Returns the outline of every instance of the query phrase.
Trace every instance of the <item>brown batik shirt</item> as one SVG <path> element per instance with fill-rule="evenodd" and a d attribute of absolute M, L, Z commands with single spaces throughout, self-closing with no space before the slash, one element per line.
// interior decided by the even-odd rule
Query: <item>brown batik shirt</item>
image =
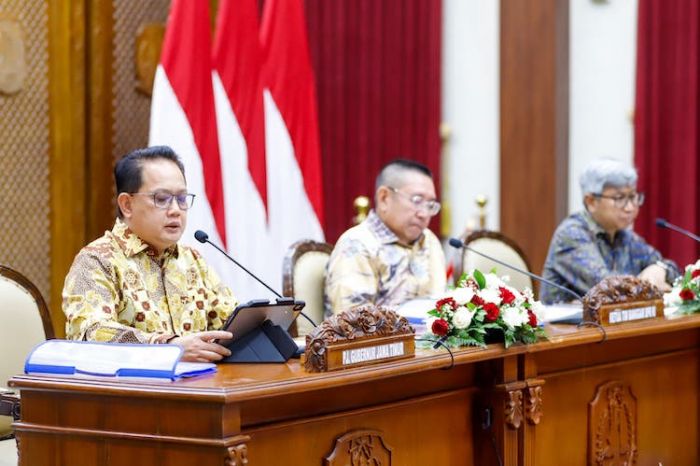
<path fill-rule="evenodd" d="M 77 256 L 66 278 L 63 291 L 63 310 L 67 318 L 66 335 L 68 339 L 108 342 L 163 343 L 175 336 L 182 336 L 196 332 L 220 329 L 237 304 L 235 297 L 207 265 L 200 254 L 192 248 L 175 244 L 160 255 L 131 231 L 118 218 L 113 229 L 82 249 Z"/>

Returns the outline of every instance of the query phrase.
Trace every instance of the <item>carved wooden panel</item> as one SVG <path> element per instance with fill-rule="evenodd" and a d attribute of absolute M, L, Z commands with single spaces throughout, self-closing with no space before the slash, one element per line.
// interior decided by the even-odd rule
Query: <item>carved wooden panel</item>
<path fill-rule="evenodd" d="M 506 425 L 510 428 L 515 429 L 519 428 L 523 420 L 523 392 L 519 389 L 509 391 L 505 392 L 505 408 L 504 412 Z"/>
<path fill-rule="evenodd" d="M 227 450 L 227 456 L 224 462 L 224 466 L 248 466 L 248 454 L 247 445 L 244 443 L 239 443 L 229 447 Z"/>
<path fill-rule="evenodd" d="M 540 379 L 528 379 L 526 382 L 527 386 L 524 390 L 525 394 L 525 416 L 528 422 L 533 425 L 538 425 L 543 415 L 542 406 L 542 385 L 544 385 L 544 380 Z"/>
<path fill-rule="evenodd" d="M 381 432 L 370 430 L 358 430 L 343 435 L 337 438 L 334 449 L 324 460 L 324 466 L 391 466 L 391 459 L 392 453 L 391 448 L 387 446 L 382 437 Z"/>
<path fill-rule="evenodd" d="M 0 5 L 0 78 L 4 83 L 4 91 L 0 90 L 0 187 L 0 262 L 21 272 L 37 285 L 43 296 L 48 298 L 50 273 L 49 176 L 48 63 L 47 4 L 46 0 L 3 0 Z"/>
<path fill-rule="evenodd" d="M 631 466 L 637 463 L 637 411 L 636 398 L 628 385 L 620 381 L 612 381 L 598 387 L 594 399 L 589 404 L 588 452 L 589 460 L 588 464 L 592 466 Z"/>

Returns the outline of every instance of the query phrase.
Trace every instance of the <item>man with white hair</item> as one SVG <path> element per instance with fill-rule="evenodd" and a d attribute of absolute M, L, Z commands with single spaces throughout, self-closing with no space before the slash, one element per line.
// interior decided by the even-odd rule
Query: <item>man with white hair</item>
<path fill-rule="evenodd" d="M 366 220 L 345 232 L 338 240 L 328 263 L 324 298 L 327 315 L 365 304 L 397 306 L 411 299 L 429 296 L 444 292 L 446 281 L 444 256 L 441 244 L 435 235 L 427 228 L 431 218 L 439 212 L 441 204 L 437 201 L 432 175 L 428 168 L 416 162 L 407 160 L 396 160 L 384 166 L 376 180 L 375 209 L 370 212 Z"/>
<path fill-rule="evenodd" d="M 635 169 L 614 159 L 598 159 L 591 163 L 579 177 L 585 209 L 566 218 L 557 228 L 551 241 L 543 273 L 546 278 L 582 295 L 604 278 L 614 275 L 636 275 L 649 281 L 663 291 L 668 291 L 672 282 L 679 274 L 677 266 L 673 261 L 663 258 L 660 253 L 632 231 L 631 227 L 644 200 L 644 194 L 636 191 L 637 174 Z M 571 300 L 570 296 L 559 290 L 542 283 L 540 297 L 546 304 Z"/>

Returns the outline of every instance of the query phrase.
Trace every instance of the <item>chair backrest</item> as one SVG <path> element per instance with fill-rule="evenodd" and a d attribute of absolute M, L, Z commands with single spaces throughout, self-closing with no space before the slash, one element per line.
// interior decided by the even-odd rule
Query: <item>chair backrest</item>
<path fill-rule="evenodd" d="M 499 232 L 487 230 L 477 230 L 468 235 L 464 240 L 465 244 L 476 250 L 519 268 L 530 272 L 531 268 L 527 259 L 520 247 L 512 240 Z M 537 289 L 531 278 L 483 257 L 464 248 L 455 269 L 455 277 L 457 278 L 465 271 L 469 271 L 476 268 L 485 273 L 495 268 L 499 275 L 508 275 L 510 279 L 510 285 L 519 290 L 530 288 L 537 297 Z"/>
<path fill-rule="evenodd" d="M 23 372 L 24 364 L 27 355 L 38 344 L 47 339 L 54 338 L 54 333 L 48 309 L 45 302 L 36 286 L 20 273 L 10 268 L 0 265 L 0 388 L 7 386 L 7 381 L 13 376 Z M 8 431 L 12 419 L 3 415 L 0 419 L 0 436 Z"/>
<path fill-rule="evenodd" d="M 325 280 L 325 270 L 333 248 L 331 244 L 309 240 L 300 240 L 289 247 L 283 263 L 283 285 L 284 295 L 305 301 L 304 313 L 318 324 L 324 319 L 324 307 L 323 300 Z M 296 334 L 300 336 L 309 333 L 313 327 L 303 317 L 296 320 Z M 294 325 L 290 331 L 294 333 Z"/>

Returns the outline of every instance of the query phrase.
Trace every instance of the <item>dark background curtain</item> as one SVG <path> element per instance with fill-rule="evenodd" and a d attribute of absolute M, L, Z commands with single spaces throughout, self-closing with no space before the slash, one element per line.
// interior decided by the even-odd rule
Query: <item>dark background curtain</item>
<path fill-rule="evenodd" d="M 305 0 L 305 7 L 312 61 L 317 83 L 325 201 L 326 241 L 335 242 L 340 234 L 350 226 L 354 214 L 352 203 L 355 197 L 361 195 L 374 196 L 374 178 L 382 165 L 399 155 L 424 163 L 433 171 L 439 196 L 441 49 L 441 0 Z"/>
<path fill-rule="evenodd" d="M 658 216 L 694 232 L 700 231 L 700 174 L 698 136 L 698 87 L 700 4 L 697 0 L 639 0 L 635 127 L 635 161 L 640 174 L 639 189 L 647 193 L 647 201 L 641 210 L 635 229 L 665 255 L 675 260 L 681 268 L 698 258 L 698 244 L 671 231 L 655 228 L 654 221 Z"/>

